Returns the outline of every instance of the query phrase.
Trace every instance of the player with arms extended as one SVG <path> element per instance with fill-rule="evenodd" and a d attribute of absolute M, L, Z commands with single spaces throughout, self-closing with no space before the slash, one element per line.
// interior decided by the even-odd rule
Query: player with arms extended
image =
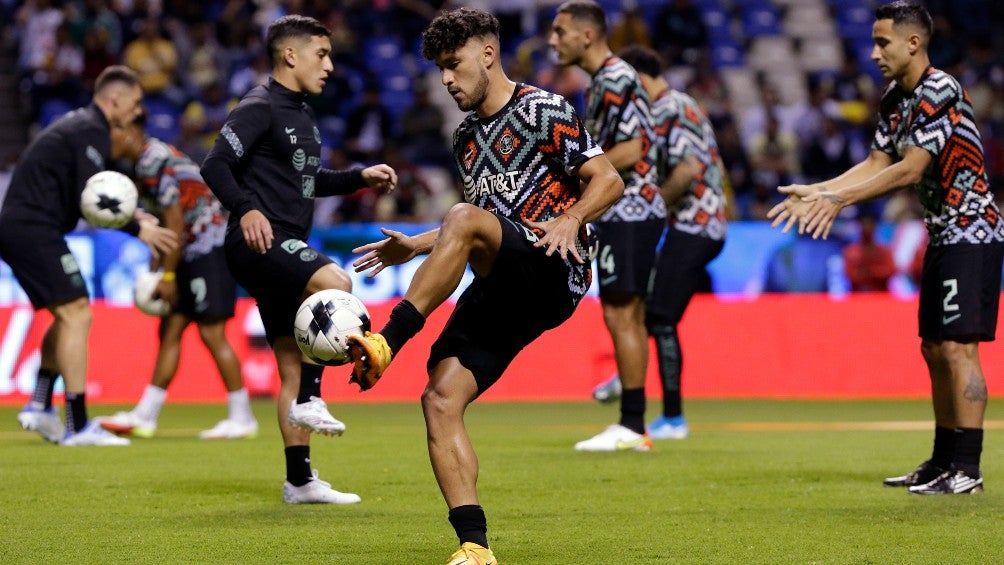
<path fill-rule="evenodd" d="M 81 220 L 80 197 L 87 180 L 120 156 L 112 152 L 112 131 L 129 123 L 141 112 L 143 93 L 135 72 L 124 66 L 110 66 L 97 76 L 92 103 L 65 115 L 43 130 L 25 150 L 16 168 L 0 214 L 0 256 L 11 268 L 35 309 L 47 308 L 54 317 L 44 335 L 41 347 L 41 363 L 32 399 L 17 417 L 23 428 L 38 432 L 47 440 L 67 446 L 92 445 L 127 445 L 129 441 L 107 432 L 94 421 L 88 421 L 85 397 L 87 366 L 87 341 L 92 319 L 88 293 L 82 273 L 64 238 Z M 132 222 L 121 230 L 139 237 L 156 256 L 177 249 L 177 236 L 151 219 Z M 56 380 L 61 374 L 65 384 L 65 430 L 52 406 L 52 397 Z"/>
<path fill-rule="evenodd" d="M 177 233 L 182 244 L 179 249 L 154 261 L 154 271 L 159 265 L 164 271 L 154 293 L 172 305 L 171 312 L 159 320 L 159 345 L 152 378 L 135 408 L 99 419 L 103 428 L 116 433 L 150 438 L 155 434 L 159 414 L 179 365 L 183 332 L 194 320 L 203 342 L 212 356 L 228 393 L 228 417 L 212 428 L 199 434 L 202 439 L 233 439 L 257 436 L 258 425 L 250 408 L 248 393 L 243 384 L 240 363 L 225 334 L 226 321 L 233 317 L 237 286 L 227 267 L 223 244 L 228 214 L 206 185 L 199 171 L 199 166 L 177 148 L 145 134 L 146 114 L 141 114 L 133 123 L 114 135 L 124 147 L 123 158 L 134 165 L 144 209 L 158 217 L 162 225 Z"/>
<path fill-rule="evenodd" d="M 921 276 L 919 316 L 921 350 L 931 376 L 935 431 L 932 457 L 906 475 L 885 479 L 886 486 L 908 487 L 915 494 L 962 494 L 982 491 L 983 481 L 980 469 L 987 388 L 979 356 L 979 341 L 994 341 L 999 307 L 1002 264 L 1004 257 L 1004 225 L 989 186 L 981 141 L 967 93 L 954 77 L 931 66 L 927 50 L 933 27 L 931 15 L 919 4 L 899 1 L 876 8 L 872 57 L 890 83 L 881 101 L 879 121 L 868 158 L 835 179 L 815 184 L 779 187 L 789 197 L 769 212 L 775 226 L 785 223 L 785 232 L 798 222 L 799 232 L 826 238 L 841 208 L 905 187 L 917 187 L 924 208 L 929 237 Z"/>
<path fill-rule="evenodd" d="M 274 68 L 269 82 L 248 92 L 230 114 L 202 168 L 203 178 L 230 213 L 225 243 L 228 266 L 238 283 L 256 299 L 268 340 L 274 352 L 281 381 L 277 416 L 285 447 L 287 476 L 282 495 L 285 503 L 356 503 L 359 496 L 334 490 L 311 469 L 309 453 L 309 431 L 340 435 L 346 427 L 331 416 L 320 396 L 322 366 L 308 362 L 293 339 L 295 313 L 304 298 L 323 289 L 352 290 L 349 275 L 324 254 L 305 243 L 311 230 L 315 196 L 345 195 L 368 185 L 392 190 L 397 174 L 387 165 L 377 165 L 361 170 L 335 171 L 321 167 L 321 139 L 312 110 L 304 103 L 307 95 L 319 95 L 332 68 L 330 31 L 313 18 L 289 14 L 270 24 L 265 41 Z"/>
<path fill-rule="evenodd" d="M 426 318 L 458 287 L 468 263 L 476 278 L 463 293 L 447 325 L 432 347 L 428 364 L 429 380 L 422 397 L 431 463 L 461 546 L 447 563 L 496 563 L 487 541 L 487 521 L 477 495 L 478 462 L 462 418 L 467 406 L 499 379 L 518 352 L 544 332 L 568 319 L 591 283 L 585 222 L 596 218 L 622 195 L 623 182 L 592 140 L 572 108 L 561 96 L 509 80 L 502 67 L 497 18 L 478 10 L 463 8 L 438 16 L 423 34 L 423 56 L 440 67 L 442 82 L 462 110 L 471 112 L 454 132 L 454 156 L 464 183 L 466 201 L 451 208 L 439 229 L 411 237 L 385 228 L 387 239 L 355 249 L 365 254 L 354 262 L 357 271 L 371 270 L 371 277 L 386 267 L 428 254 L 381 332 L 350 339 L 350 354 L 355 360 L 352 379 L 365 390 L 373 385 L 407 341 L 421 329 Z"/>
<path fill-rule="evenodd" d="M 665 228 L 666 210 L 658 185 L 658 150 L 654 142 L 649 98 L 635 70 L 611 52 L 606 37 L 606 18 L 602 6 L 590 0 L 571 0 L 559 5 L 548 43 L 556 51 L 560 65 L 577 65 L 592 76 L 588 94 L 589 114 L 587 124 L 591 133 L 621 175 L 625 185 L 624 196 L 595 223 L 601 251 L 597 262 L 601 303 L 605 323 L 612 340 L 616 365 L 623 386 L 619 421 L 593 437 L 577 443 L 574 449 L 584 451 L 649 450 L 653 444 L 643 421 L 646 406 L 645 383 L 649 354 L 649 341 L 645 321 L 645 304 L 659 240 Z"/>

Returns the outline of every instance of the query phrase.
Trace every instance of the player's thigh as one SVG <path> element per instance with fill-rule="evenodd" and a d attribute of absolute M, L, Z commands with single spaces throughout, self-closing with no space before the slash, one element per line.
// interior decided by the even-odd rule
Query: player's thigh
<path fill-rule="evenodd" d="M 621 295 L 635 295 L 644 297 L 647 292 L 650 274 L 655 263 L 657 245 L 665 227 L 664 220 L 649 220 L 637 222 L 604 222 L 595 224 L 599 246 L 597 265 L 601 298 L 611 298 Z"/>
<path fill-rule="evenodd" d="M 1004 257 L 1004 243 L 987 244 L 931 246 L 926 249 L 921 279 L 919 315 L 920 338 L 936 341 L 989 341 L 994 339 L 999 307 L 1002 261 Z"/>
<path fill-rule="evenodd" d="M 665 240 L 659 252 L 655 268 L 652 273 L 646 305 L 648 324 L 675 324 L 679 322 L 693 296 L 707 285 L 707 266 L 721 251 L 725 242 L 682 232 L 671 228 L 667 232 Z"/>
<path fill-rule="evenodd" d="M 34 307 L 40 309 L 88 297 L 86 285 L 78 263 L 69 249 L 62 233 L 55 229 L 10 222 L 0 228 L 0 256 L 9 266 Z"/>
<path fill-rule="evenodd" d="M 177 311 L 197 321 L 230 319 L 234 316 L 237 283 L 227 265 L 223 248 L 214 248 L 209 254 L 182 261 L 178 266 L 177 272 L 178 288 L 178 302 Z"/>

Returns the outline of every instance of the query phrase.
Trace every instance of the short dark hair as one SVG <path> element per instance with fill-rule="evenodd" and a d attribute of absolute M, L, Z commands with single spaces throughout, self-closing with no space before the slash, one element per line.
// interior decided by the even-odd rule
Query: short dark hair
<path fill-rule="evenodd" d="M 618 54 L 619 57 L 631 66 L 638 72 L 654 77 L 660 76 L 662 71 L 662 63 L 658 53 L 652 49 L 639 45 L 631 45 L 621 50 Z"/>
<path fill-rule="evenodd" d="M 440 54 L 454 52 L 468 42 L 471 38 L 489 36 L 498 39 L 500 26 L 498 19 L 494 15 L 475 9 L 464 7 L 437 16 L 429 25 L 422 35 L 422 57 L 433 62 Z"/>
<path fill-rule="evenodd" d="M 281 59 L 280 43 L 288 38 L 301 37 L 308 38 L 316 36 L 330 37 L 331 31 L 319 21 L 313 17 L 298 15 L 286 15 L 274 21 L 268 28 L 266 38 L 266 49 L 274 65 Z"/>
<path fill-rule="evenodd" d="M 131 87 L 140 85 L 140 81 L 137 73 L 127 66 L 121 65 L 111 65 L 103 70 L 98 76 L 95 81 L 94 93 L 96 94 L 101 92 L 111 85 L 116 83 L 125 85 Z"/>
<path fill-rule="evenodd" d="M 561 4 L 557 9 L 557 14 L 567 13 L 572 18 L 576 20 L 584 20 L 596 26 L 600 32 L 602 36 L 606 36 L 607 30 L 606 16 L 602 7 L 596 2 L 592 0 L 569 0 Z"/>
<path fill-rule="evenodd" d="M 933 21 L 931 16 L 927 10 L 922 5 L 905 0 L 898 0 L 894 2 L 880 6 L 875 11 L 875 16 L 876 20 L 891 19 L 894 25 L 901 25 L 905 24 L 918 26 L 922 29 L 925 35 L 925 39 L 929 39 L 933 34 Z"/>

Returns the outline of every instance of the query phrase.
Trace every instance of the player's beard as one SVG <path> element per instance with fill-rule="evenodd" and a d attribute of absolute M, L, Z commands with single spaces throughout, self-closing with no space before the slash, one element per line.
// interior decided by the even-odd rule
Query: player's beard
<path fill-rule="evenodd" d="M 458 101 L 458 107 L 463 111 L 467 112 L 477 109 L 484 102 L 487 97 L 489 82 L 488 76 L 485 69 L 481 66 L 479 79 L 477 84 L 471 93 L 467 98 L 466 102 L 462 101 Z"/>

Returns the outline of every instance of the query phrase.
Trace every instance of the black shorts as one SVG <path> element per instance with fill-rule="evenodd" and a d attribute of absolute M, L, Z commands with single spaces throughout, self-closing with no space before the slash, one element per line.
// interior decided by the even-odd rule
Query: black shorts
<path fill-rule="evenodd" d="M 651 273 L 655 263 L 657 245 L 667 223 L 661 219 L 633 222 L 610 222 L 594 223 L 597 233 L 599 248 L 597 259 L 600 297 L 607 297 L 636 295 L 646 297 Z"/>
<path fill-rule="evenodd" d="M 264 254 L 259 254 L 248 248 L 239 230 L 232 230 L 228 233 L 225 246 L 227 263 L 233 277 L 256 300 L 268 341 L 271 345 L 277 337 L 292 337 L 296 312 L 303 299 L 303 293 L 311 277 L 320 269 L 334 262 L 323 253 L 310 247 L 303 241 L 295 238 L 273 226 L 274 241 L 272 247 Z"/>
<path fill-rule="evenodd" d="M 710 276 L 705 268 L 723 249 L 724 241 L 687 233 L 671 227 L 667 230 L 665 240 L 661 248 L 651 280 L 646 306 L 646 323 L 650 328 L 656 325 L 675 325 L 679 323 L 687 306 L 695 293 L 710 290 Z"/>
<path fill-rule="evenodd" d="M 455 357 L 475 376 L 479 395 L 496 382 L 517 354 L 546 330 L 556 327 L 570 317 L 581 297 L 569 290 L 569 269 L 557 254 L 547 257 L 543 249 L 535 248 L 509 220 L 501 219 L 502 243 L 490 274 L 485 277 L 477 277 L 462 294 L 446 326 L 431 348 L 428 371 L 444 359 Z"/>
<path fill-rule="evenodd" d="M 994 341 L 1001 289 L 1002 263 L 1004 259 L 1004 243 L 987 244 L 964 244 L 927 247 L 923 263 L 920 290 L 919 323 L 919 334 L 922 339 L 937 341 Z"/>
<path fill-rule="evenodd" d="M 40 225 L 30 225 L 8 220 L 0 228 L 0 256 L 11 268 L 20 285 L 25 291 L 33 306 L 37 310 L 62 304 L 84 297 L 89 297 L 83 275 L 60 230 Z"/>
<path fill-rule="evenodd" d="M 178 299 L 176 311 L 196 321 L 215 321 L 228 319 L 234 317 L 234 306 L 236 298 L 236 282 L 228 269 L 224 249 L 216 246 L 207 254 L 188 261 L 182 260 L 177 267 Z"/>

